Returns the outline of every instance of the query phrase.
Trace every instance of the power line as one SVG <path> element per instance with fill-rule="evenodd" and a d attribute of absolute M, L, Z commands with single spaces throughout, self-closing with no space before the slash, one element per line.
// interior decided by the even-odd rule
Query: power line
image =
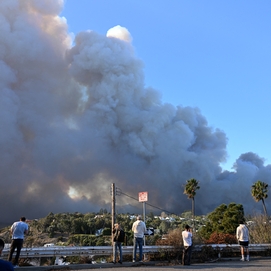
<path fill-rule="evenodd" d="M 169 211 L 153 205 L 147 202 L 145 204 L 152 207 L 160 210 L 165 212 L 169 214 L 172 214 L 177 215 L 174 213 Z M 126 196 L 132 199 L 137 201 L 138 203 L 138 199 L 131 196 L 123 192 L 119 189 L 117 187 L 117 195 L 121 195 L 121 194 Z"/>

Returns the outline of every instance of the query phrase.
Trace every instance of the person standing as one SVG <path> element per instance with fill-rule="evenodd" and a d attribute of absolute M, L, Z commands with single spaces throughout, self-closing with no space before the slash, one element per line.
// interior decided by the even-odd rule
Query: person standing
<path fill-rule="evenodd" d="M 246 261 L 249 261 L 249 247 L 248 249 L 249 241 L 249 231 L 244 222 L 244 220 L 240 220 L 240 225 L 237 227 L 236 232 L 236 237 L 240 246 L 241 252 L 241 261 L 245 261 L 245 251 L 246 253 Z"/>
<path fill-rule="evenodd" d="M 141 215 L 137 215 L 137 220 L 133 223 L 132 228 L 132 230 L 134 234 L 134 238 L 133 255 L 133 262 L 137 261 L 136 260 L 137 250 L 137 245 L 139 248 L 139 262 L 142 262 L 143 252 L 144 233 L 147 231 L 145 223 L 142 220 L 142 219 Z"/>
<path fill-rule="evenodd" d="M 28 234 L 28 224 L 24 221 L 26 221 L 26 218 L 21 216 L 20 221 L 14 222 L 10 229 L 10 231 L 12 235 L 12 239 L 8 261 L 12 262 L 12 256 L 16 248 L 16 254 L 14 263 L 14 267 L 18 267 L 19 258 L 24 239 L 25 234 Z"/>
<path fill-rule="evenodd" d="M 13 265 L 10 262 L 0 259 L 0 270 L 3 271 L 14 271 Z M 1 238 L 0 241 L 0 257 L 1 255 L 5 245 L 4 241 Z"/>
<path fill-rule="evenodd" d="M 119 259 L 118 263 L 122 264 L 122 244 L 124 241 L 125 237 L 125 233 L 121 227 L 122 226 L 118 223 L 117 222 L 114 226 L 113 233 L 113 242 L 114 240 L 113 249 L 113 263 L 116 263 L 117 259 L 117 250 L 119 250 Z"/>
<path fill-rule="evenodd" d="M 191 261 L 192 245 L 192 230 L 190 226 L 188 225 L 186 225 L 184 231 L 182 231 L 183 244 L 184 248 L 183 247 L 182 264 L 185 265 L 190 265 Z"/>

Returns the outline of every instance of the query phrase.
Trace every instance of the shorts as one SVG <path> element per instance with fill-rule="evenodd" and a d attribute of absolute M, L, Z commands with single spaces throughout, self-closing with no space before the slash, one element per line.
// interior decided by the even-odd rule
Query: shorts
<path fill-rule="evenodd" d="M 239 241 L 239 245 L 242 247 L 248 247 L 249 243 L 248 241 Z"/>

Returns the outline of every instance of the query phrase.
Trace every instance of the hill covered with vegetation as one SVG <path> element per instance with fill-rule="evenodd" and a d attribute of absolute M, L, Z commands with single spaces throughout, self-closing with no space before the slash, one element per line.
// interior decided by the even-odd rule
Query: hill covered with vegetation
<path fill-rule="evenodd" d="M 231 203 L 229 205 L 223 204 L 219 206 L 212 212 L 206 216 L 192 216 L 191 212 L 182 213 L 180 216 L 174 215 L 169 216 L 163 212 L 156 216 L 152 213 L 146 215 L 146 227 L 154 229 L 154 235 L 147 236 L 146 241 L 146 245 L 172 244 L 181 245 L 182 241 L 181 236 L 181 232 L 187 223 L 194 228 L 193 239 L 194 244 L 223 243 L 236 243 L 235 232 L 236 228 L 239 224 L 239 219 L 244 217 L 243 205 Z M 46 217 L 27 221 L 29 225 L 29 234 L 25 237 L 24 247 L 38 247 L 50 244 L 68 246 L 104 246 L 111 245 L 111 233 L 112 215 L 105 210 L 101 209 L 99 213 L 61 213 L 57 214 L 49 213 Z M 246 217 L 250 232 L 250 243 L 271 243 L 271 227 L 267 216 Z M 116 222 L 120 223 L 126 234 L 125 245 L 133 245 L 133 234 L 131 230 L 133 222 L 136 220 L 136 215 L 127 213 L 128 214 L 118 214 L 116 217 Z M 7 243 L 11 243 L 11 238 L 8 227 L 0 229 L 0 237 Z"/>

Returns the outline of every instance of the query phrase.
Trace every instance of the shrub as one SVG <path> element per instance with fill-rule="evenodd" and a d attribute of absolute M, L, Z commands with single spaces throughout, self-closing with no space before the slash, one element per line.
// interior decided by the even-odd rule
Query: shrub
<path fill-rule="evenodd" d="M 235 235 L 226 233 L 224 233 L 215 232 L 211 234 L 208 240 L 205 241 L 206 244 L 236 244 L 237 242 Z"/>
<path fill-rule="evenodd" d="M 181 247 L 183 243 L 182 238 L 182 230 L 179 228 L 176 229 L 170 230 L 166 236 L 165 234 L 165 239 L 163 239 L 157 240 L 156 245 L 166 245 L 176 247 L 174 248 Z"/>
<path fill-rule="evenodd" d="M 263 215 L 258 215 L 256 216 L 251 218 L 251 221 L 249 221 L 248 225 L 250 237 L 250 243 L 260 244 L 267 243 L 271 243 L 271 224 L 267 217 Z"/>

